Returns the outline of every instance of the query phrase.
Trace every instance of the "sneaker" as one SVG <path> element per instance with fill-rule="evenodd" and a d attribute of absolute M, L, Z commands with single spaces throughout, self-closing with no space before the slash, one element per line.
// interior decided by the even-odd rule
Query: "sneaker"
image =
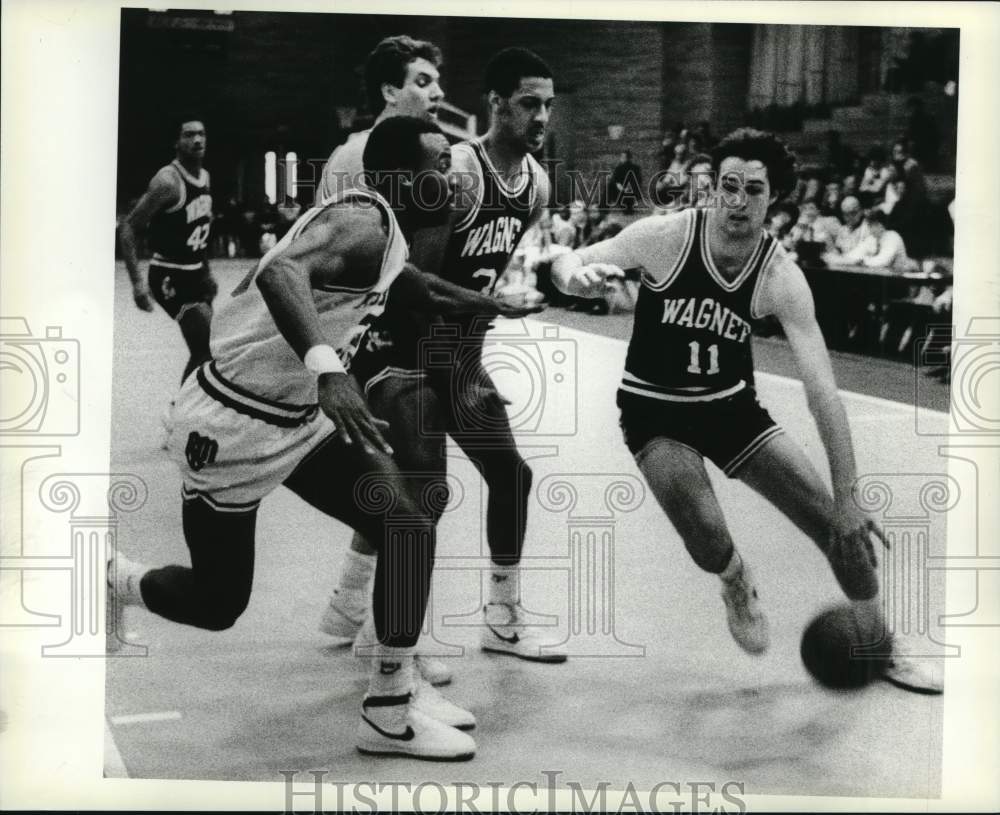
<path fill-rule="evenodd" d="M 322 616 L 319 626 L 320 631 L 331 636 L 353 641 L 361 628 L 367 616 L 368 609 L 365 605 L 355 606 L 342 597 L 339 590 L 334 590 Z"/>
<path fill-rule="evenodd" d="M 856 536 L 845 539 L 841 539 L 827 549 L 826 555 L 839 585 L 848 598 L 855 601 L 873 599 L 878 593 L 878 579 L 874 549 L 870 536 L 866 536 L 863 541 Z"/>
<path fill-rule="evenodd" d="M 481 646 L 484 651 L 511 655 L 525 660 L 549 663 L 559 663 L 567 661 L 567 654 L 556 644 L 542 640 L 536 632 L 522 623 L 523 610 L 520 604 L 491 603 L 484 606 L 485 627 L 483 632 Z"/>
<path fill-rule="evenodd" d="M 769 627 L 767 619 L 760 606 L 758 594 L 748 567 L 744 564 L 739 574 L 731 580 L 723 582 L 722 595 L 726 608 L 728 626 L 733 637 L 743 650 L 751 654 L 763 654 L 769 645 Z"/>
<path fill-rule="evenodd" d="M 421 712 L 412 702 L 409 695 L 398 697 L 367 697 L 362 704 L 361 719 L 357 729 L 356 746 L 359 752 L 366 755 L 383 756 L 399 756 L 438 761 L 462 761 L 471 759 L 475 755 L 476 745 L 472 737 Z"/>
<path fill-rule="evenodd" d="M 420 712 L 442 723 L 460 730 L 470 730 L 476 727 L 476 718 L 472 713 L 454 704 L 448 700 L 428 682 L 418 675 L 415 683 L 410 705 Z"/>
<path fill-rule="evenodd" d="M 144 571 L 140 566 L 117 551 L 106 561 L 106 653 L 117 653 L 123 648 L 125 629 L 124 621 L 124 608 L 131 603 L 140 602 L 141 594 L 138 583 Z"/>
<path fill-rule="evenodd" d="M 418 654 L 414 656 L 414 664 L 419 675 L 431 685 L 437 687 L 444 686 L 450 684 L 453 678 L 451 670 L 443 661 L 429 656 L 425 656 Z"/>
<path fill-rule="evenodd" d="M 884 680 L 902 689 L 916 693 L 930 695 L 939 695 L 943 693 L 943 658 L 930 656 L 921 657 L 907 652 L 913 649 L 908 648 L 905 638 L 894 637 L 892 657 L 882 676 Z"/>

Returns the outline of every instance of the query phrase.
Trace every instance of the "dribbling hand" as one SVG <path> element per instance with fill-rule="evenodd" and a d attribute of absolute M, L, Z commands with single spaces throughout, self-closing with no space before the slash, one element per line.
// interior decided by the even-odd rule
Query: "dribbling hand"
<path fill-rule="evenodd" d="M 337 435 L 344 444 L 357 446 L 368 451 L 380 451 L 389 455 L 394 452 L 382 434 L 390 428 L 388 423 L 373 416 L 364 398 L 351 376 L 345 373 L 327 373 L 320 376 L 318 382 L 319 392 L 318 396 L 319 406 L 335 425 Z"/>
<path fill-rule="evenodd" d="M 594 263 L 580 267 L 575 271 L 571 281 L 572 294 L 584 298 L 597 298 L 614 292 L 614 287 L 609 281 L 616 278 L 624 278 L 624 271 L 614 264 Z"/>

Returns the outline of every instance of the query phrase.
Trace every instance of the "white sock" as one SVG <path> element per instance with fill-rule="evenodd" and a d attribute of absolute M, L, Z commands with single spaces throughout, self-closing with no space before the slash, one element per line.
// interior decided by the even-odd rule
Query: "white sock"
<path fill-rule="evenodd" d="M 502 565 L 492 564 L 489 597 L 489 603 L 513 605 L 520 601 L 520 573 L 518 565 Z"/>
<path fill-rule="evenodd" d="M 349 549 L 346 554 L 340 577 L 338 592 L 341 596 L 356 601 L 368 602 L 377 562 L 377 555 L 368 555 Z"/>
<path fill-rule="evenodd" d="M 141 579 L 149 569 L 144 565 L 135 563 L 117 553 L 114 558 L 108 562 L 108 569 L 107 580 L 109 589 L 113 588 L 116 597 L 119 604 L 146 607 L 141 594 L 140 583 Z"/>
<path fill-rule="evenodd" d="M 382 645 L 378 646 L 378 655 L 372 662 L 368 692 L 368 696 L 400 696 L 411 692 L 413 684 L 413 648 L 397 648 Z"/>
<path fill-rule="evenodd" d="M 741 574 L 743 570 L 743 561 L 738 551 L 734 546 L 732 555 L 728 564 L 725 568 L 719 575 L 724 582 L 730 582 Z"/>

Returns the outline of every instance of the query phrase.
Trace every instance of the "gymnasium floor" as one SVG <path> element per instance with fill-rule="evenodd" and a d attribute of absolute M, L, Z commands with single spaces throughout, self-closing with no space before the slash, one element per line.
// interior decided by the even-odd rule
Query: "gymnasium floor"
<path fill-rule="evenodd" d="M 451 661 L 456 680 L 445 694 L 478 715 L 478 756 L 463 765 L 364 758 L 352 746 L 366 673 L 347 650 L 332 647 L 316 627 L 350 538 L 349 529 L 324 518 L 282 488 L 266 501 L 259 515 L 255 585 L 250 607 L 232 630 L 215 634 L 173 624 L 133 608 L 125 617 L 130 639 L 149 647 L 146 658 L 108 659 L 106 713 L 119 773 L 141 778 L 281 781 L 279 770 L 327 769 L 337 781 L 544 782 L 543 771 L 561 772 L 560 782 L 647 789 L 662 781 L 743 781 L 747 793 L 936 797 L 940 787 L 942 701 L 878 683 L 851 696 L 824 692 L 812 684 L 798 657 L 799 636 L 809 618 L 840 595 L 823 558 L 783 517 L 742 485 L 712 474 L 737 544 L 754 568 L 773 631 L 769 654 L 756 659 L 741 653 L 728 634 L 717 580 L 698 572 L 650 495 L 643 496 L 636 469 L 620 439 L 614 395 L 626 346 L 621 340 L 553 325 L 546 314 L 526 325 L 532 337 L 555 332 L 527 350 L 522 336 L 506 347 L 508 359 L 558 347 L 567 354 L 562 389 L 547 398 L 542 429 L 575 432 L 561 436 L 518 435 L 527 457 L 534 457 L 535 484 L 526 547 L 532 569 L 525 580 L 525 604 L 535 612 L 556 615 L 553 638 L 570 637 L 571 653 L 591 653 L 552 667 L 484 654 L 477 648 L 480 577 L 467 567 L 481 563 L 484 492 L 469 461 L 452 449 L 453 501 L 441 523 L 432 614 L 438 639 L 465 652 Z M 160 448 L 160 413 L 174 392 L 186 355 L 178 330 L 162 313 L 144 314 L 134 308 L 124 271 L 119 268 L 116 296 L 112 468 L 142 476 L 150 491 L 144 509 L 123 517 L 118 536 L 126 555 L 157 565 L 188 560 L 180 531 L 179 473 Z M 914 434 L 914 407 L 845 392 L 861 473 L 942 472 L 934 441 Z M 597 622 L 569 631 L 580 563 L 569 557 L 568 512 L 586 527 L 612 529 L 613 591 L 585 592 L 591 614 L 613 614 L 613 636 Z M 825 473 L 823 452 L 798 382 L 765 373 L 758 383 L 763 403 Z M 529 393 L 528 378 L 503 371 L 496 378 L 516 415 L 527 415 L 540 403 Z M 605 488 L 616 480 L 638 488 L 632 512 L 606 512 Z M 250 262 L 217 261 L 213 265 L 223 298 Z M 580 499 L 574 510 L 560 504 L 559 480 L 574 483 Z M 945 415 L 923 410 L 921 420 L 943 428 Z M 931 550 L 943 551 L 943 526 L 932 535 Z M 932 609 L 943 608 L 941 586 L 932 586 Z M 521 330 L 520 323 L 501 323 L 501 332 Z M 601 571 L 587 573 L 600 587 Z"/>

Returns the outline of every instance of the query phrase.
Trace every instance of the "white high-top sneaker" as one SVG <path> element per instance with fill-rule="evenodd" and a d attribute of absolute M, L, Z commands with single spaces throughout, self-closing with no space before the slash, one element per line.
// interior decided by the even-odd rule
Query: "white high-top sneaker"
<path fill-rule="evenodd" d="M 419 674 L 415 672 L 414 676 L 415 682 L 411 702 L 414 708 L 438 721 L 460 730 L 470 730 L 476 728 L 476 718 L 472 713 L 451 702 L 447 699 Z"/>
<path fill-rule="evenodd" d="M 407 694 L 402 696 L 380 697 L 368 697 L 362 702 L 361 717 L 357 732 L 356 743 L 358 751 L 365 755 L 384 756 L 399 756 L 438 761 L 458 761 L 469 760 L 475 755 L 476 743 L 470 736 L 421 712 Z"/>
<path fill-rule="evenodd" d="M 744 563 L 738 575 L 730 580 L 723 580 L 722 595 L 726 608 L 728 626 L 733 637 L 743 650 L 752 654 L 763 654 L 770 642 L 768 621 L 761 608 L 756 588 L 748 567 Z"/>
<path fill-rule="evenodd" d="M 566 661 L 567 655 L 560 645 L 543 639 L 532 627 L 526 626 L 523 622 L 524 611 L 520 603 L 511 604 L 503 603 L 489 603 L 484 608 L 485 625 L 482 636 L 481 647 L 485 651 L 512 655 L 525 660 L 549 663 L 560 663 Z"/>

